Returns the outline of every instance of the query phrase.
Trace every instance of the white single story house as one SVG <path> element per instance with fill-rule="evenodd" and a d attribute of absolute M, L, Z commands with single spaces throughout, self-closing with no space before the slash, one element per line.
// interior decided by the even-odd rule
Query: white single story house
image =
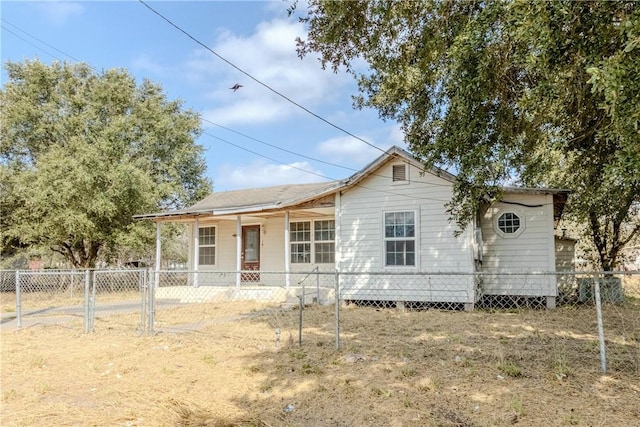
<path fill-rule="evenodd" d="M 366 298 L 366 287 L 375 279 L 377 287 L 404 280 L 392 274 L 412 274 L 433 273 L 428 286 L 440 285 L 441 292 L 419 295 L 431 302 L 455 302 L 471 309 L 481 295 L 517 295 L 547 298 L 547 307 L 554 307 L 557 290 L 555 276 L 545 275 L 528 279 L 526 286 L 515 286 L 503 276 L 477 273 L 556 272 L 556 237 L 554 233 L 568 196 L 566 190 L 514 188 L 505 188 L 501 201 L 485 205 L 474 222 L 459 235 L 455 236 L 456 226 L 450 222 L 444 206 L 452 197 L 455 176 L 437 168 L 425 172 L 423 165 L 409 153 L 397 147 L 392 147 L 374 161 L 347 179 L 331 182 L 300 184 L 213 193 L 193 206 L 177 211 L 138 215 L 136 219 L 151 219 L 157 223 L 157 258 L 160 252 L 160 224 L 164 222 L 181 222 L 190 224 L 189 270 L 195 272 L 237 272 L 236 280 L 239 287 L 242 282 L 265 282 L 269 280 L 264 272 L 284 272 L 289 287 L 289 274 L 314 270 L 343 273 L 344 286 L 358 286 L 361 292 L 360 298 Z M 399 300 L 412 299 L 401 292 L 395 298 Z M 447 272 L 460 274 L 453 282 Z"/>

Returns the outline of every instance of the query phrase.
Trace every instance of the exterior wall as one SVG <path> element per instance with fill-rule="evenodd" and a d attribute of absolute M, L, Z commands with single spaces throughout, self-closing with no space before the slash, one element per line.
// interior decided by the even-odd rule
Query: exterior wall
<path fill-rule="evenodd" d="M 553 224 L 553 195 L 508 193 L 503 197 L 508 203 L 499 202 L 492 205 L 481 219 L 481 228 L 483 239 L 483 257 L 481 271 L 488 273 L 502 273 L 502 275 L 484 275 L 481 287 L 483 294 L 490 295 L 550 296 L 556 296 L 556 281 L 553 275 L 525 276 L 511 275 L 520 272 L 534 272 L 545 273 L 555 271 L 555 248 Z M 512 212 L 521 217 L 521 229 L 512 235 L 501 233 L 498 229 L 497 221 L 502 214 Z"/>
<path fill-rule="evenodd" d="M 420 300 L 424 301 L 472 303 L 476 300 L 472 276 L 456 276 L 436 275 L 429 277 L 415 273 L 436 273 L 443 272 L 472 273 L 474 268 L 472 230 L 468 229 L 459 237 L 454 237 L 455 225 L 450 223 L 444 206 L 451 198 L 453 186 L 450 182 L 428 173 L 423 175 L 417 167 L 409 166 L 407 182 L 392 182 L 392 166 L 402 163 L 398 161 L 390 161 L 360 183 L 342 193 L 336 215 L 340 222 L 339 227 L 340 254 L 336 261 L 339 272 L 363 272 L 386 273 L 390 275 L 372 275 L 364 279 L 345 274 L 342 285 L 346 289 L 350 287 L 355 299 L 376 299 L 373 293 L 363 291 L 367 288 L 397 289 L 397 300 Z M 416 266 L 385 267 L 384 226 L 384 213 L 414 210 L 416 214 Z M 407 295 L 406 288 L 420 288 L 412 295 Z M 431 287 L 438 291 L 429 293 L 422 292 L 422 288 Z M 415 274 L 404 276 L 391 276 L 392 273 Z M 363 289 L 359 294 L 355 288 Z"/>
<path fill-rule="evenodd" d="M 312 259 L 310 263 L 290 263 L 291 272 L 306 273 L 313 271 L 316 269 L 322 272 L 335 272 L 336 264 L 334 263 L 315 263 L 312 256 Z M 307 214 L 294 212 L 290 212 L 290 222 L 309 221 L 313 224 L 313 221 L 322 220 L 335 220 L 335 216 L 333 213 L 330 215 L 318 215 L 310 216 Z M 284 234 L 281 240 L 284 243 Z M 284 226 L 283 224 L 282 232 L 284 233 Z M 284 254 L 282 254 L 283 262 L 284 262 Z M 283 265 L 282 270 L 284 270 L 284 263 Z M 312 229 L 312 235 L 313 233 L 313 227 Z"/>
<path fill-rule="evenodd" d="M 259 283 L 280 286 L 285 285 L 285 239 L 284 235 L 285 227 L 285 219 L 284 214 L 263 219 L 243 218 L 242 225 L 260 225 L 260 267 L 261 273 Z M 224 284 L 235 283 L 235 273 L 237 269 L 237 244 L 235 235 L 237 234 L 237 221 L 226 219 L 208 220 L 200 219 L 199 227 L 216 226 L 216 265 L 198 265 L 198 271 L 200 272 L 198 285 L 213 284 Z M 310 272 L 317 268 L 320 271 L 335 271 L 335 263 L 316 264 L 312 262 L 303 264 L 291 264 L 290 284 L 295 285 Z M 189 233 L 189 249 L 187 269 L 193 271 L 195 253 L 192 223 Z M 290 222 L 334 219 L 334 215 L 328 216 L 319 215 L 312 217 L 307 216 L 301 217 L 292 212 L 290 216 Z M 228 273 L 224 275 L 206 274 L 211 272 Z M 308 279 L 309 283 L 315 284 L 315 280 Z"/>

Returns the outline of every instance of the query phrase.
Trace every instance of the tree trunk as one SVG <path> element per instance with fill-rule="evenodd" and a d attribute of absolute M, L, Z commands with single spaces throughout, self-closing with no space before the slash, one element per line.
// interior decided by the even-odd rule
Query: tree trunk
<path fill-rule="evenodd" d="M 81 241 L 74 243 L 66 242 L 62 242 L 57 246 L 51 247 L 52 250 L 63 255 L 69 262 L 73 268 L 82 268 L 80 269 L 94 268 L 102 243 L 97 241 Z"/>

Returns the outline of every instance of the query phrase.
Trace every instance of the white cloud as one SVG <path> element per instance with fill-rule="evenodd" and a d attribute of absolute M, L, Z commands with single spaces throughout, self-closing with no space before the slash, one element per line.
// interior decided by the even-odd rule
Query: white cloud
<path fill-rule="evenodd" d="M 60 1 L 47 1 L 38 4 L 38 6 L 41 11 L 47 18 L 50 22 L 56 25 L 63 25 L 72 17 L 81 15 L 84 10 L 84 6 L 80 2 Z"/>
<path fill-rule="evenodd" d="M 316 60 L 310 57 L 300 61 L 295 52 L 295 40 L 297 36 L 304 37 L 306 33 L 302 24 L 282 19 L 274 19 L 257 25 L 253 34 L 245 37 L 225 31 L 218 33 L 212 49 L 221 56 L 259 81 L 254 80 L 204 49 L 195 51 L 187 63 L 186 77 L 193 83 L 201 85 L 212 106 L 205 114 L 208 119 L 224 125 L 283 120 L 298 114 L 307 114 L 275 92 L 276 91 L 307 108 L 312 109 L 332 101 L 347 82 L 352 82 L 352 77 L 344 74 L 335 74 L 321 68 Z M 236 83 L 245 86 L 235 92 L 228 89 Z"/>
<path fill-rule="evenodd" d="M 287 165 L 268 163 L 259 161 L 248 165 L 238 166 L 232 166 L 228 165 L 222 166 L 216 174 L 218 178 L 214 182 L 214 187 L 215 191 L 224 191 L 236 189 L 253 188 L 258 188 L 285 184 L 300 183 L 308 183 L 325 181 L 328 179 L 321 177 L 322 173 L 314 168 L 307 162 L 295 162 Z"/>
<path fill-rule="evenodd" d="M 254 124 L 272 122 L 288 114 L 286 110 L 290 109 L 290 107 L 268 99 L 264 99 L 259 102 L 254 102 L 245 98 L 225 107 L 202 111 L 202 115 L 203 119 L 222 125 L 227 125 L 233 123 L 241 123 L 250 122 Z M 204 123 L 205 127 L 208 124 Z"/>
<path fill-rule="evenodd" d="M 383 153 L 379 150 L 359 140 L 350 136 L 332 138 L 323 142 L 319 145 L 318 150 L 324 157 L 331 158 L 333 162 L 355 164 L 358 168 L 372 161 Z M 378 145 L 381 150 L 386 150 L 388 147 Z"/>

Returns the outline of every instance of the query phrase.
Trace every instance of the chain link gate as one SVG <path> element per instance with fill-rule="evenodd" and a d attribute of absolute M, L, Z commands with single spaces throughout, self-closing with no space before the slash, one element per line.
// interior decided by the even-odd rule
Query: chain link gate
<path fill-rule="evenodd" d="M 52 270 L 50 271 L 15 271 L 16 328 L 33 326 L 37 324 L 60 325 L 75 328 L 80 328 L 79 324 L 82 319 L 82 329 L 85 334 L 95 331 L 97 317 L 108 328 L 116 328 L 133 329 L 145 333 L 147 315 L 146 311 L 147 297 L 147 270 Z"/>

